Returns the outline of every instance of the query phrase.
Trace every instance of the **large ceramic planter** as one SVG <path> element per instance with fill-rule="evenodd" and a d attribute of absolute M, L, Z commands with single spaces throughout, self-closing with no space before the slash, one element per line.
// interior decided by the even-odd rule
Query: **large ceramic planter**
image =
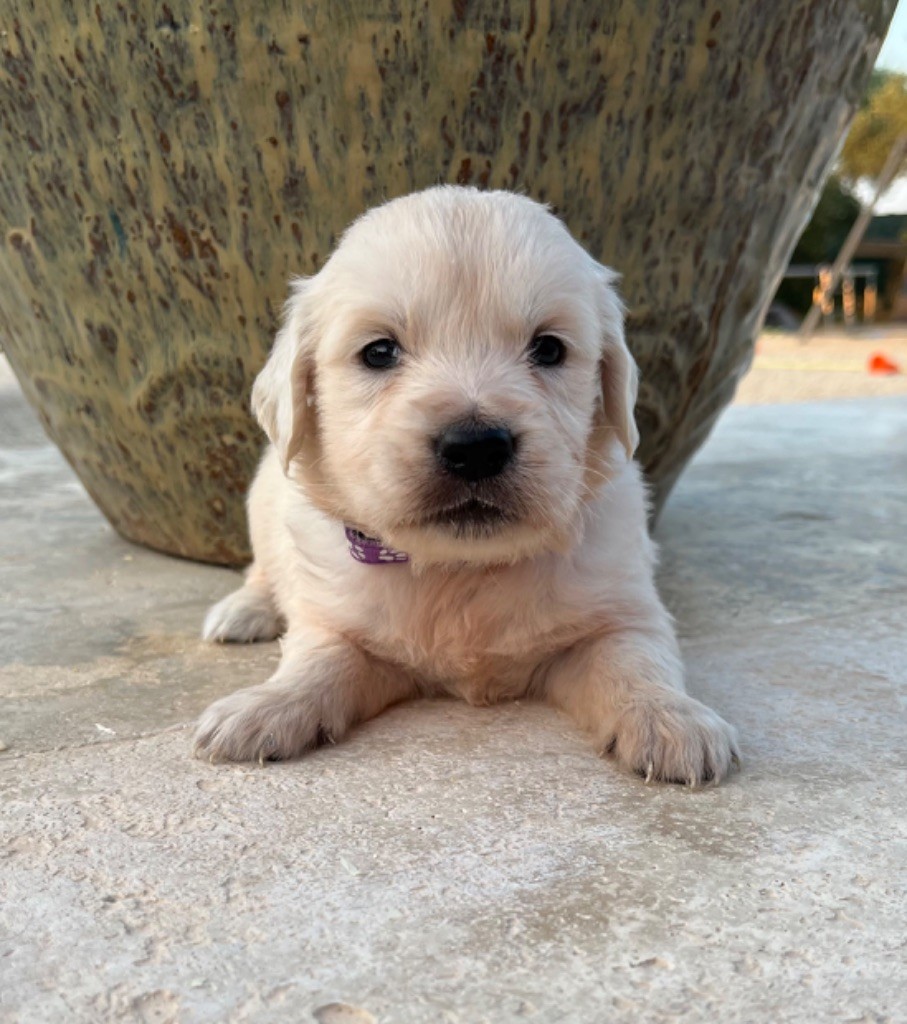
<path fill-rule="evenodd" d="M 641 457 L 661 499 L 708 432 L 747 362 L 764 309 L 860 95 L 894 6 L 893 0 L 788 0 L 778 3 L 641 0 L 574 0 L 570 4 L 479 2 L 222 3 L 0 3 L 0 122 L 4 136 L 0 180 L 0 338 L 30 401 L 100 507 L 123 535 L 168 552 L 232 564 L 246 558 L 243 498 L 262 440 L 246 408 L 249 388 L 270 344 L 289 275 L 316 270 L 346 223 L 370 204 L 441 180 L 520 189 L 553 204 L 592 253 L 623 272 L 632 347 L 641 366 Z"/>

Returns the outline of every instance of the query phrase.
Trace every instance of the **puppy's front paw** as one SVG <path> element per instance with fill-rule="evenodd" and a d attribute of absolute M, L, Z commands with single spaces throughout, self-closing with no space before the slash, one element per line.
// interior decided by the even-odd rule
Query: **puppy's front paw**
<path fill-rule="evenodd" d="M 209 706 L 199 719 L 195 735 L 195 756 L 213 761 L 255 761 L 259 762 L 291 759 L 324 742 L 333 742 L 332 730 L 325 724 L 318 704 L 302 695 L 292 695 L 283 690 L 264 685 L 235 692 Z"/>
<path fill-rule="evenodd" d="M 687 784 L 692 786 L 721 781 L 734 766 L 739 766 L 739 754 L 735 730 L 711 709 L 684 693 L 658 699 L 641 700 L 628 706 L 616 719 L 613 734 L 606 743 L 604 752 L 613 757 L 622 765 L 646 779 Z"/>
<path fill-rule="evenodd" d="M 278 636 L 281 630 L 281 620 L 269 595 L 245 586 L 225 597 L 208 610 L 202 630 L 202 639 L 216 643 L 233 642 L 243 643 L 272 640 Z"/>

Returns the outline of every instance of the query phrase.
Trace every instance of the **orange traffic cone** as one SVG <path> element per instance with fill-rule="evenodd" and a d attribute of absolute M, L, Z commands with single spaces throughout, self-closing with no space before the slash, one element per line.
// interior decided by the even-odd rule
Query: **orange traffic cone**
<path fill-rule="evenodd" d="M 899 365 L 883 353 L 878 352 L 873 354 L 869 357 L 868 364 L 868 372 L 872 375 L 893 375 L 901 372 Z"/>

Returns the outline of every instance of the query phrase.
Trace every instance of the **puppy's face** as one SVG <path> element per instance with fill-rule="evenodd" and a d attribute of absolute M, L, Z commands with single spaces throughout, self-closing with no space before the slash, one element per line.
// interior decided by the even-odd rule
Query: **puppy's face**
<path fill-rule="evenodd" d="M 256 384 L 252 404 L 286 465 L 321 509 L 405 552 L 417 563 L 507 561 L 569 544 L 579 526 L 584 498 L 601 482 L 621 444 L 630 455 L 637 441 L 631 411 L 635 398 L 635 370 L 623 340 L 620 309 L 608 272 L 594 262 L 543 207 L 517 195 L 440 187 L 388 203 L 356 222 L 319 275 L 298 283 L 271 359 Z"/>

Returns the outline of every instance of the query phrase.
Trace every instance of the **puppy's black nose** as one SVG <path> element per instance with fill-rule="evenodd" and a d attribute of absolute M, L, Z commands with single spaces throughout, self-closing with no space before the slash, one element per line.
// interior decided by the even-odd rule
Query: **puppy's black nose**
<path fill-rule="evenodd" d="M 514 437 L 507 428 L 474 424 L 455 424 L 450 427 L 437 439 L 435 448 L 438 459 L 445 470 L 471 483 L 499 475 L 514 456 Z"/>

